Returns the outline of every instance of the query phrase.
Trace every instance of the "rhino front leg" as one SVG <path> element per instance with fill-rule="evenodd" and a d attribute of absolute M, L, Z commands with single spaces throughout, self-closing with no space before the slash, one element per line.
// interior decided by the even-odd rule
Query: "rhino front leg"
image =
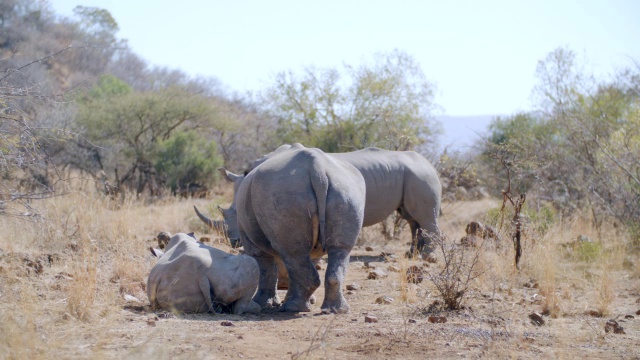
<path fill-rule="evenodd" d="M 349 251 L 345 249 L 336 249 L 328 249 L 328 264 L 325 276 L 325 297 L 321 309 L 324 314 L 332 313 L 343 314 L 349 312 L 349 306 L 345 298 L 344 298 L 342 290 L 347 268 L 349 261 Z"/>
<path fill-rule="evenodd" d="M 315 291 L 320 285 L 321 281 L 318 273 L 314 265 L 309 256 L 306 256 L 301 258 L 293 257 L 283 259 L 289 275 L 289 288 L 286 296 L 286 300 L 281 307 L 280 311 L 291 312 L 307 312 L 311 311 L 310 299 Z"/>
<path fill-rule="evenodd" d="M 280 305 L 280 300 L 276 292 L 277 272 L 276 264 L 273 257 L 267 254 L 264 256 L 258 257 L 254 257 L 258 263 L 260 271 L 260 279 L 257 291 L 253 299 L 257 303 L 262 307 L 271 306 L 276 306 Z"/>

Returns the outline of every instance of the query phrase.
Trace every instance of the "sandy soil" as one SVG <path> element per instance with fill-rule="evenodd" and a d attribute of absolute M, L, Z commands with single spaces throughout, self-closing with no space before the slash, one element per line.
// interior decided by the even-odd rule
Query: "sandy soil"
<path fill-rule="evenodd" d="M 39 286 L 37 293 L 45 300 L 30 302 L 48 306 L 34 309 L 35 316 L 30 326 L 28 315 L 16 329 L 34 328 L 28 335 L 40 338 L 20 339 L 18 334 L 5 331 L 2 336 L 17 336 L 18 340 L 3 340 L 14 347 L 11 356 L 37 358 L 121 358 L 202 359 L 235 358 L 257 359 L 270 358 L 381 359 L 464 358 L 640 358 L 640 290 L 640 279 L 637 272 L 621 269 L 612 272 L 614 297 L 610 300 L 610 314 L 605 317 L 594 317 L 584 312 L 595 308 L 589 274 L 589 264 L 570 262 L 556 265 L 572 275 L 565 278 L 559 275 L 554 288 L 559 303 L 557 315 L 544 317 L 545 324 L 537 327 L 529 318 L 529 313 L 542 311 L 545 301 L 537 284 L 545 279 L 531 279 L 530 273 L 496 268 L 494 276 L 488 273 L 474 283 L 461 310 L 447 311 L 430 307 L 438 297 L 436 289 L 428 279 L 419 284 L 406 284 L 402 270 L 411 265 L 422 267 L 427 275 L 436 273 L 441 265 L 405 260 L 403 256 L 408 247 L 406 239 L 383 241 L 377 233 L 371 230 L 353 252 L 345 284 L 358 285 L 359 289 L 346 292 L 351 312 L 345 315 L 320 315 L 319 310 L 324 291 L 322 286 L 316 293 L 318 300 L 310 313 L 290 314 L 268 309 L 257 315 L 202 314 L 198 315 L 177 315 L 165 312 L 150 313 L 143 290 L 133 294 L 140 300 L 115 295 L 112 307 L 88 321 L 81 321 L 63 316 L 53 321 L 43 322 L 38 319 L 61 310 L 53 293 L 67 281 L 56 266 L 47 268 L 39 275 L 24 275 L 31 283 L 18 279 L 3 282 L 1 297 L 10 297 L 7 291 L 25 286 Z M 476 219 L 496 202 L 487 200 L 483 202 L 459 203 L 446 207 L 441 222 L 455 240 L 462 236 L 465 222 Z M 605 333 L 605 323 L 614 317 L 624 329 L 625 334 Z M 389 275 L 381 279 L 367 279 L 371 269 L 382 269 Z M 431 323 L 430 316 L 444 316 L 447 323 Z M 391 298 L 391 303 L 375 303 L 382 295 Z M 150 255 L 144 254 L 148 270 L 154 262 Z M 367 323 L 364 316 L 377 316 L 377 323 Z M 12 311 L 6 301 L 0 312 Z M 24 346 L 24 351 L 16 350 L 15 346 Z"/>

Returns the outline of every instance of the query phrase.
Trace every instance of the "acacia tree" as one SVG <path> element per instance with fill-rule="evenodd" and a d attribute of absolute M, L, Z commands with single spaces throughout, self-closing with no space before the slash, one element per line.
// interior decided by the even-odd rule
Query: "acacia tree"
<path fill-rule="evenodd" d="M 278 74 L 272 86 L 263 94 L 262 101 L 268 113 L 278 121 L 278 137 L 283 142 L 300 142 L 334 152 L 355 150 L 368 146 L 375 146 L 397 150 L 411 149 L 427 141 L 431 141 L 436 133 L 432 115 L 434 109 L 433 96 L 435 86 L 428 81 L 415 59 L 403 52 L 397 50 L 389 53 L 376 54 L 372 63 L 359 66 L 346 66 L 343 72 L 333 69 L 306 68 L 301 76 L 290 71 Z"/>
<path fill-rule="evenodd" d="M 147 188 L 152 195 L 158 195 L 166 183 L 166 175 L 159 173 L 156 165 L 158 153 L 163 155 L 164 160 L 162 169 L 171 168 L 171 162 L 165 158 L 170 154 L 180 156 L 178 149 L 189 149 L 173 141 L 169 141 L 175 134 L 188 129 L 193 129 L 211 122 L 213 112 L 207 99 L 193 95 L 178 86 L 151 92 L 134 92 L 124 83 L 112 76 L 104 76 L 82 101 L 76 119 L 78 127 L 77 132 L 91 143 L 86 145 L 81 139 L 78 144 L 93 151 L 92 162 L 87 166 L 93 166 L 93 173 L 102 170 L 115 177 L 115 183 L 125 185 L 140 194 Z M 211 148 L 207 147 L 203 152 L 211 162 L 218 162 L 217 158 L 211 152 Z M 198 143 L 197 134 L 193 133 L 187 139 Z M 163 145 L 172 149 L 165 151 L 161 150 Z M 212 179 L 214 175 L 212 171 L 207 179 Z"/>

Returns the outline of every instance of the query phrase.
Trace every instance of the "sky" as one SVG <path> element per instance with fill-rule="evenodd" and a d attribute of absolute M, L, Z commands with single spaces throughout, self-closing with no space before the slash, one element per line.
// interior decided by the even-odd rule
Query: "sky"
<path fill-rule="evenodd" d="M 503 0 L 452 1 L 411 0 L 333 0 L 311 1 L 289 0 L 49 0 L 57 14 L 71 16 L 75 5 L 94 6 L 107 9 L 119 24 L 119 37 L 127 39 L 132 49 L 151 64 L 181 69 L 189 75 L 216 77 L 232 92 L 258 91 L 267 86 L 276 73 L 288 70 L 299 71 L 307 66 L 341 68 L 343 64 L 358 65 L 370 61 L 374 53 L 401 50 L 413 57 L 420 65 L 427 78 L 438 86 L 435 101 L 441 108 L 441 116 L 472 117 L 482 115 L 508 115 L 535 108 L 529 96 L 536 82 L 535 71 L 537 62 L 558 47 L 566 47 L 574 51 L 592 72 L 605 76 L 640 59 L 640 1 L 636 0 Z"/>

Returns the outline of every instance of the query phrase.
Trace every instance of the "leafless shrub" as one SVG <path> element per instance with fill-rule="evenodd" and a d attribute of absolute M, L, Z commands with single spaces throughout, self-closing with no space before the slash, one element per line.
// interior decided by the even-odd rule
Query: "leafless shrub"
<path fill-rule="evenodd" d="M 472 281 L 482 274 L 476 267 L 479 260 L 479 253 L 476 249 L 472 249 L 449 242 L 445 234 L 441 233 L 439 234 L 430 236 L 433 245 L 441 255 L 443 260 L 443 264 L 441 270 L 437 273 L 428 275 L 429 280 L 434 284 L 438 292 L 444 303 L 444 308 L 448 310 L 453 310 L 460 309 L 465 296 L 470 288 Z"/>

